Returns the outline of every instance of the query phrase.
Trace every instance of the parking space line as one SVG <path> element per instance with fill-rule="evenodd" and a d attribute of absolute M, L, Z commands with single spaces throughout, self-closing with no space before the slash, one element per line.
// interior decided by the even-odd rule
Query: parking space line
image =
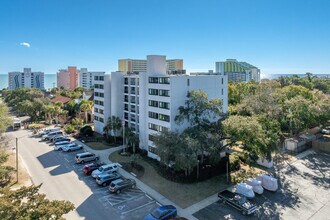
<path fill-rule="evenodd" d="M 154 200 L 147 194 L 144 195 L 149 198 L 150 200 Z"/>
<path fill-rule="evenodd" d="M 156 202 L 154 201 L 147 203 L 141 206 L 139 206 L 133 209 L 123 212 L 122 211 L 122 215 L 125 215 L 129 213 L 137 210 L 144 207 L 152 204 Z"/>

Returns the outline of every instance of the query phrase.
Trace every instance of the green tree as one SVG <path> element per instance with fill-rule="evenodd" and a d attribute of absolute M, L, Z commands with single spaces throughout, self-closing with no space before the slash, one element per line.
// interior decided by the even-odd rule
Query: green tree
<path fill-rule="evenodd" d="M 32 219 L 50 219 L 54 220 L 61 219 L 65 219 L 61 216 L 68 213 L 74 209 L 74 206 L 71 202 L 58 200 L 48 200 L 44 194 L 40 194 L 39 191 L 41 184 L 37 186 L 22 187 L 17 190 L 12 190 L 7 187 L 0 189 L 0 219 L 6 220 L 17 219 L 15 220 Z"/>
<path fill-rule="evenodd" d="M 12 123 L 12 119 L 10 117 L 9 111 L 7 106 L 3 103 L 0 102 L 0 136 L 7 128 L 7 127 L 11 125 Z"/>
<path fill-rule="evenodd" d="M 120 118 L 115 116 L 112 116 L 108 118 L 107 123 L 103 129 L 103 131 L 106 133 L 107 137 L 112 130 L 114 137 L 114 142 L 116 143 L 117 130 L 118 131 L 120 130 L 122 126 L 122 122 Z"/>
<path fill-rule="evenodd" d="M 0 149 L 0 186 L 2 186 L 6 185 L 10 182 L 11 176 L 11 174 L 14 170 L 14 168 L 10 166 L 8 166 L 2 165 L 8 160 L 8 156 L 9 156 L 4 150 Z M 1 210 L 0 212 L 1 214 Z"/>
<path fill-rule="evenodd" d="M 129 127 L 125 127 L 125 136 L 127 144 L 132 147 L 133 150 L 133 154 L 135 154 L 136 150 L 136 145 L 137 145 L 139 140 L 138 135 L 132 130 L 133 129 Z"/>
<path fill-rule="evenodd" d="M 71 120 L 71 125 L 73 125 L 76 130 L 79 130 L 83 125 L 83 120 L 79 118 L 75 118 Z"/>
<path fill-rule="evenodd" d="M 79 106 L 80 111 L 84 112 L 85 116 L 85 123 L 89 122 L 88 121 L 88 112 L 92 111 L 94 103 L 92 102 L 94 101 L 82 100 L 80 104 L 80 108 Z"/>

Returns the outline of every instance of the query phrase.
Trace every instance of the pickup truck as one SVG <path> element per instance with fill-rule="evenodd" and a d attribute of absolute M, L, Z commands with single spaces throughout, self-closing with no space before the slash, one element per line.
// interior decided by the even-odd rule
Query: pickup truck
<path fill-rule="evenodd" d="M 228 190 L 224 190 L 224 191 L 218 193 L 218 196 L 221 202 L 225 204 L 227 204 L 242 212 L 243 215 L 249 215 L 255 212 L 257 208 L 258 207 L 254 204 L 250 202 L 243 196 L 232 192 Z"/>

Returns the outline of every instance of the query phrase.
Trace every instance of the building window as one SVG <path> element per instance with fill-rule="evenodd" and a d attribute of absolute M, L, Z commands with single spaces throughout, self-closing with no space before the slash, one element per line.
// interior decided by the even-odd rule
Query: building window
<path fill-rule="evenodd" d="M 104 121 L 104 119 L 100 117 L 99 116 L 99 121 L 103 123 Z"/>
<path fill-rule="evenodd" d="M 151 146 L 149 146 L 149 152 L 150 152 L 157 155 L 157 151 L 155 147 Z"/>
<path fill-rule="evenodd" d="M 150 129 L 156 131 L 158 131 L 158 125 L 152 123 L 148 123 L 149 130 Z"/>
<path fill-rule="evenodd" d="M 222 77 L 221 81 L 222 85 L 224 83 L 224 79 Z"/>
<path fill-rule="evenodd" d="M 161 89 L 159 91 L 159 95 L 162 96 L 164 96 L 169 97 L 170 95 L 169 94 L 169 90 L 165 90 Z"/>
<path fill-rule="evenodd" d="M 96 115 L 94 118 L 95 121 L 98 121 L 99 119 L 98 115 L 97 117 Z"/>
<path fill-rule="evenodd" d="M 190 79 L 187 79 L 187 86 L 190 86 Z"/>
<path fill-rule="evenodd" d="M 158 95 L 158 89 L 149 89 L 149 95 Z"/>
<path fill-rule="evenodd" d="M 124 101 L 127 102 L 128 102 L 128 95 L 125 95 L 124 97 Z"/>
<path fill-rule="evenodd" d="M 128 93 L 128 87 L 126 85 L 124 88 L 124 93 Z"/>
<path fill-rule="evenodd" d="M 156 84 L 158 83 L 158 77 L 149 77 L 149 83 Z"/>
<path fill-rule="evenodd" d="M 136 94 L 136 92 L 135 87 L 131 87 L 131 94 Z"/>
<path fill-rule="evenodd" d="M 135 85 L 136 83 L 136 82 L 135 78 L 130 78 L 130 85 Z"/>
<path fill-rule="evenodd" d="M 149 106 L 154 107 L 158 107 L 158 101 L 150 100 L 149 101 Z"/>
<path fill-rule="evenodd" d="M 99 113 L 102 114 L 104 114 L 104 110 L 100 109 L 99 108 Z"/>
<path fill-rule="evenodd" d="M 104 76 L 99 76 L 99 80 L 102 81 L 104 81 Z"/>
<path fill-rule="evenodd" d="M 149 118 L 158 119 L 158 113 L 153 112 L 149 111 Z"/>
<path fill-rule="evenodd" d="M 223 87 L 221 90 L 221 94 L 223 95 Z"/>
<path fill-rule="evenodd" d="M 170 84 L 170 78 L 168 77 L 160 77 L 159 79 L 159 83 L 162 84 Z"/>
<path fill-rule="evenodd" d="M 95 80 L 99 80 L 99 76 L 95 76 L 94 79 Z"/>
<path fill-rule="evenodd" d="M 124 84 L 127 85 L 128 85 L 128 78 L 124 78 Z"/>
<path fill-rule="evenodd" d="M 168 122 L 170 121 L 170 116 L 162 114 L 159 114 L 159 120 L 160 120 Z"/>
<path fill-rule="evenodd" d="M 147 138 L 151 141 L 154 141 L 155 140 L 155 136 L 150 134 L 149 133 L 149 138 Z"/>
<path fill-rule="evenodd" d="M 170 109 L 170 104 L 166 102 L 159 102 L 159 108 L 168 109 Z"/>
<path fill-rule="evenodd" d="M 124 106 L 124 110 L 128 111 L 128 104 L 125 104 Z"/>
<path fill-rule="evenodd" d="M 167 127 L 159 126 L 158 127 L 158 131 L 161 132 L 168 131 L 168 128 Z"/>
<path fill-rule="evenodd" d="M 126 111 L 124 114 L 124 119 L 128 120 L 128 113 Z"/>

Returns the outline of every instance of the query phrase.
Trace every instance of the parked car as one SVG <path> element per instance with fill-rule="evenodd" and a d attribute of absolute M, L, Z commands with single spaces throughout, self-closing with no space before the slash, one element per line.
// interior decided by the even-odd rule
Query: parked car
<path fill-rule="evenodd" d="M 83 170 L 83 171 L 86 175 L 90 175 L 93 171 L 99 168 L 100 166 L 105 165 L 103 162 L 94 162 L 86 165 L 84 165 Z"/>
<path fill-rule="evenodd" d="M 54 150 L 61 150 L 64 148 L 62 147 L 68 144 L 70 144 L 70 141 L 61 141 L 63 142 L 59 142 L 54 145 Z"/>
<path fill-rule="evenodd" d="M 253 213 L 257 210 L 257 206 L 246 199 L 247 198 L 243 196 L 232 192 L 228 190 L 221 191 L 223 192 L 218 193 L 218 197 L 220 200 L 220 202 L 222 202 L 225 204 L 227 204 L 238 210 L 242 212 L 243 215 L 249 215 Z"/>
<path fill-rule="evenodd" d="M 156 209 L 146 216 L 145 216 L 144 220 L 168 220 L 177 216 L 177 210 L 175 206 L 171 205 L 166 205 L 156 208 Z"/>
<path fill-rule="evenodd" d="M 50 133 L 51 132 L 58 131 L 61 129 L 57 128 L 51 128 L 53 129 L 48 129 L 40 132 L 38 135 L 41 137 L 44 135 L 46 135 Z"/>
<path fill-rule="evenodd" d="M 115 173 L 106 173 L 98 175 L 98 177 L 96 179 L 96 183 L 101 186 L 106 186 L 108 185 L 114 180 L 121 178 L 121 175 L 119 173 L 113 172 Z"/>
<path fill-rule="evenodd" d="M 56 135 L 49 138 L 48 141 L 52 143 L 53 141 L 54 143 L 54 139 L 64 136 L 60 134 L 58 135 Z"/>
<path fill-rule="evenodd" d="M 90 161 L 95 161 L 99 159 L 100 158 L 93 153 L 87 152 L 85 152 L 83 153 L 76 154 L 75 159 L 76 163 L 84 163 Z"/>
<path fill-rule="evenodd" d="M 94 178 L 95 178 L 99 177 L 97 176 L 104 173 L 110 173 L 118 171 L 119 168 L 118 163 L 110 163 L 112 164 L 107 164 L 100 167 L 92 172 L 91 176 Z"/>
<path fill-rule="evenodd" d="M 119 179 L 112 181 L 108 189 L 112 193 L 116 193 L 118 194 L 122 192 L 123 190 L 131 188 L 135 188 L 136 187 L 136 183 L 135 180 L 131 179 Z"/>
<path fill-rule="evenodd" d="M 62 135 L 58 135 L 60 136 L 56 136 L 52 138 L 51 139 L 52 142 L 55 143 L 59 141 L 68 140 L 70 140 L 70 137 Z"/>
<path fill-rule="evenodd" d="M 79 145 L 75 143 L 69 143 L 71 144 L 64 145 L 62 148 L 63 151 L 65 152 L 69 152 L 83 149 L 83 146 L 81 145 Z"/>
<path fill-rule="evenodd" d="M 54 136 L 58 135 L 62 135 L 64 134 L 60 131 L 56 131 L 52 132 L 48 133 L 50 134 L 44 135 L 42 136 L 42 140 L 48 140 Z"/>
<path fill-rule="evenodd" d="M 55 142 L 54 140 L 54 144 L 55 144 L 65 141 L 69 142 L 72 140 L 68 137 L 63 137 L 65 136 L 58 138 Z"/>

